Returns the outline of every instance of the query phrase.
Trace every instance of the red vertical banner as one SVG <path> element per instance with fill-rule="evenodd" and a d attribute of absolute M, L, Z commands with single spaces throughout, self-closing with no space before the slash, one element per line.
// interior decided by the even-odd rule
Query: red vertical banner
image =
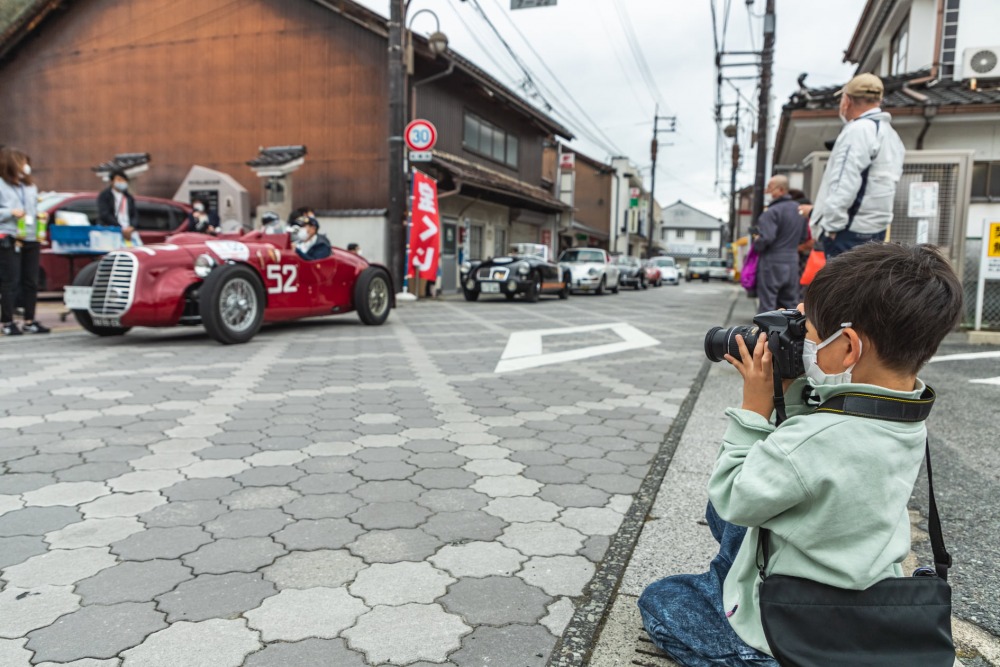
<path fill-rule="evenodd" d="M 440 221 L 436 182 L 424 173 L 414 170 L 413 175 L 413 183 L 411 223 L 409 245 L 410 249 L 409 256 L 411 265 L 419 277 L 431 281 L 436 280 L 437 276 L 440 252 Z"/>

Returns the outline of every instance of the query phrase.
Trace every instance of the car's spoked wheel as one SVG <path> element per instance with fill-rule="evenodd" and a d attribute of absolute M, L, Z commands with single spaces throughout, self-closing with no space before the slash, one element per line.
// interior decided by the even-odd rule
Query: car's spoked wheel
<path fill-rule="evenodd" d="M 212 338 L 224 344 L 246 343 L 257 333 L 263 321 L 264 311 L 264 296 L 263 287 L 256 272 L 245 265 L 234 264 L 216 268 L 204 281 L 199 291 L 199 309 L 205 329 Z"/>
<path fill-rule="evenodd" d="M 221 317 L 223 321 L 230 330 L 236 332 L 243 332 L 251 326 L 256 316 L 259 306 L 253 288 L 246 280 L 241 278 L 232 280 L 225 284 L 221 291 L 219 303 Z"/>
<path fill-rule="evenodd" d="M 381 325 L 387 319 L 391 306 L 391 280 L 385 271 L 376 267 L 369 267 L 362 272 L 355 285 L 354 292 L 355 307 L 362 322 L 368 325 Z"/>

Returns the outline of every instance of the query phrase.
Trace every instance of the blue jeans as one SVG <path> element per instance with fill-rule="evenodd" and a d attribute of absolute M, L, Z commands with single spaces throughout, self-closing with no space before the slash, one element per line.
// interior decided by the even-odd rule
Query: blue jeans
<path fill-rule="evenodd" d="M 848 230 L 836 232 L 836 238 L 832 239 L 824 235 L 823 240 L 823 247 L 825 255 L 828 260 L 849 250 L 854 247 L 870 242 L 883 242 L 885 239 L 885 231 L 873 234 L 859 234 Z"/>
<path fill-rule="evenodd" d="M 732 629 L 723 607 L 722 586 L 746 532 L 746 528 L 728 523 L 719 517 L 710 502 L 706 511 L 706 519 L 713 535 L 720 545 L 719 553 L 711 562 L 708 572 L 696 575 L 680 575 L 664 578 L 648 586 L 639 598 L 638 603 L 644 626 L 653 643 L 681 665 L 688 667 L 777 667 L 778 663 L 771 657 L 746 644 Z"/>

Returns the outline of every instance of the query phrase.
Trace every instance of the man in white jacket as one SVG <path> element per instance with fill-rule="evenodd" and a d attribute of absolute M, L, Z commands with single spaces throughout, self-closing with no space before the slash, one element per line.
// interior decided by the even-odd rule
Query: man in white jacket
<path fill-rule="evenodd" d="M 814 207 L 803 206 L 800 210 L 807 215 L 810 211 L 814 239 L 823 236 L 823 249 L 829 259 L 865 242 L 885 240 L 886 230 L 893 218 L 893 205 L 896 187 L 902 174 L 905 149 L 898 135 L 891 125 L 891 115 L 880 109 L 884 91 L 882 81 L 874 74 L 861 74 L 853 78 L 840 92 L 840 117 L 846 124 L 832 150 Z"/>

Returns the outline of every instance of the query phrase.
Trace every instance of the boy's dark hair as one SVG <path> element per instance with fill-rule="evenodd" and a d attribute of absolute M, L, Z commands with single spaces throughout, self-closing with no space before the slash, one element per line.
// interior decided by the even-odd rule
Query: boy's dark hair
<path fill-rule="evenodd" d="M 949 262 L 936 247 L 929 245 L 906 246 L 888 243 L 866 243 L 836 257 L 817 273 L 805 293 L 805 312 L 822 340 L 834 334 L 844 322 L 851 322 L 853 328 L 867 337 L 874 346 L 880 359 L 893 370 L 915 373 L 933 356 L 942 340 L 959 322 L 962 312 L 963 288 Z"/>
<path fill-rule="evenodd" d="M 113 181 L 117 177 L 121 177 L 127 182 L 131 181 L 128 176 L 124 170 L 120 169 L 114 169 L 109 173 L 108 180 L 109 182 Z"/>

